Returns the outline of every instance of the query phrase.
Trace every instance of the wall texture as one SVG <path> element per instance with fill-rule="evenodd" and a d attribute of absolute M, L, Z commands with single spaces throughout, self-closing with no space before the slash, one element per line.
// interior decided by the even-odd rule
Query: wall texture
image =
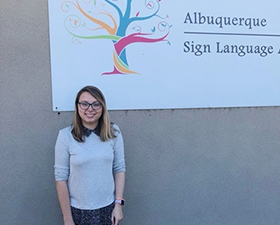
<path fill-rule="evenodd" d="M 110 111 L 111 118 L 122 130 L 125 142 L 127 165 L 127 182 L 125 196 L 127 203 L 124 208 L 125 218 L 121 225 L 186 225 L 269 225 L 280 224 L 280 195 L 279 191 L 280 183 L 280 138 L 280 107 L 261 107 L 259 108 L 235 108 L 201 109 L 124 111 Z M 53 113 L 51 103 L 51 82 L 49 48 L 47 1 L 24 0 L 1 0 L 0 5 L 0 136 L 0 223 L 11 225 L 59 225 L 63 224 L 55 190 L 53 171 L 54 145 L 58 131 L 72 122 L 72 112 Z"/>

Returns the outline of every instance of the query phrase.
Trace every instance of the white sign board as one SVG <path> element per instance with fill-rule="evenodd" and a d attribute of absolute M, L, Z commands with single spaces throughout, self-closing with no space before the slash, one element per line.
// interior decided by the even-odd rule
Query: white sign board
<path fill-rule="evenodd" d="M 108 108 L 112 110 L 147 109 L 186 108 L 221 107 L 266 106 L 280 106 L 280 75 L 279 71 L 280 57 L 280 17 L 279 10 L 280 2 L 275 0 L 262 1 L 240 0 L 227 2 L 220 0 L 199 0 L 195 1 L 187 0 L 85 0 L 49 1 L 50 40 L 53 105 L 53 111 L 64 111 L 73 110 L 75 95 L 83 86 L 92 85 L 99 87 L 103 92 L 107 100 Z"/>

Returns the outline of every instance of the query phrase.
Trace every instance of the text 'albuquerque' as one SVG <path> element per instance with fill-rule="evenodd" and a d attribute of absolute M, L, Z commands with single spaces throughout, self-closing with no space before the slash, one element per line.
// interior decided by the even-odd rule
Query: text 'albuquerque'
<path fill-rule="evenodd" d="M 207 15 L 202 14 L 204 13 L 199 12 L 195 12 L 191 13 L 189 11 L 186 15 L 184 22 L 185 24 L 206 25 L 216 26 L 220 28 L 230 27 L 247 27 L 248 29 L 252 29 L 256 27 L 264 27 L 267 25 L 267 21 L 265 18 L 261 18 L 241 17 L 219 16 Z"/>

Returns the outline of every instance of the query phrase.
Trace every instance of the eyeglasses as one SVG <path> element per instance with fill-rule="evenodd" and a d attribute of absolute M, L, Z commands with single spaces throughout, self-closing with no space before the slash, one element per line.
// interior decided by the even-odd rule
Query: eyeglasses
<path fill-rule="evenodd" d="M 81 109 L 86 110 L 91 106 L 93 110 L 99 110 L 101 107 L 102 105 L 103 104 L 97 101 L 96 101 L 92 103 L 84 102 L 78 102 L 79 105 Z"/>

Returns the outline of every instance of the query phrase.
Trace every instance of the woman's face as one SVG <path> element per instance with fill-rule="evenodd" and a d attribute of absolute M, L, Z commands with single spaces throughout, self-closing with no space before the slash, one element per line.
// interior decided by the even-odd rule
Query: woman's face
<path fill-rule="evenodd" d="M 96 108 L 96 107 L 92 105 L 87 108 L 89 109 L 83 109 L 81 108 L 81 104 L 78 104 L 78 113 L 80 116 L 82 120 L 83 125 L 88 128 L 91 129 L 95 129 L 98 124 L 99 119 L 102 114 L 102 110 L 103 110 L 102 106 L 98 109 L 93 109 L 93 107 Z M 94 102 L 98 104 L 98 101 L 88 92 L 84 92 L 80 95 L 79 102 L 80 103 L 88 103 L 90 104 L 94 103 Z"/>

